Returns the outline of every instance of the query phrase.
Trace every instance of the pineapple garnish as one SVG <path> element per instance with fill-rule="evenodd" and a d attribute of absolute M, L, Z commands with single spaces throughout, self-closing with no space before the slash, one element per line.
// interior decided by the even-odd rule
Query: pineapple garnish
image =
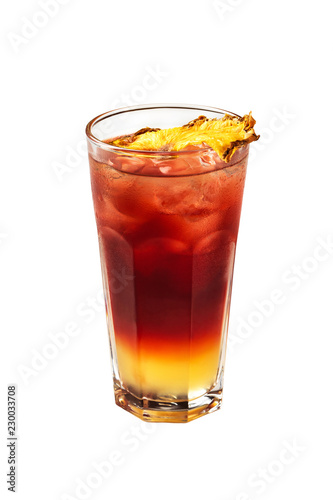
<path fill-rule="evenodd" d="M 221 119 L 209 119 L 204 116 L 200 116 L 181 127 L 177 127 L 166 129 L 152 129 L 148 127 L 141 129 L 135 133 L 108 142 L 112 145 L 133 150 L 154 151 L 179 151 L 183 150 L 190 145 L 206 145 L 212 148 L 224 162 L 229 162 L 236 150 L 243 146 L 259 139 L 253 128 L 256 122 L 250 113 L 242 118 L 238 118 L 227 114 Z"/>

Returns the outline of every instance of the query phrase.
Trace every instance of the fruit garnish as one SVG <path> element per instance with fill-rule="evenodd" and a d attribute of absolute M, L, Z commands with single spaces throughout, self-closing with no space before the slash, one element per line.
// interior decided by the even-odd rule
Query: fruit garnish
<path fill-rule="evenodd" d="M 202 115 L 183 126 L 165 129 L 153 129 L 148 127 L 141 129 L 133 134 L 124 136 L 107 142 L 112 145 L 133 150 L 152 151 L 179 151 L 183 150 L 188 146 L 209 146 L 217 153 L 222 160 L 229 162 L 236 150 L 243 146 L 259 139 L 260 136 L 256 134 L 253 128 L 256 122 L 250 113 L 241 118 L 226 114 L 220 119 L 209 119 Z"/>

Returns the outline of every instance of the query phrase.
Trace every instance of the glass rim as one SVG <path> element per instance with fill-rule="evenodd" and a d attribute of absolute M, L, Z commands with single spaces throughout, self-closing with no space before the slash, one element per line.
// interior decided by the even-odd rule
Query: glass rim
<path fill-rule="evenodd" d="M 139 154 L 143 156 L 147 155 L 152 156 L 156 155 L 160 157 L 166 156 L 170 157 L 175 156 L 188 155 L 206 152 L 210 150 L 210 147 L 201 148 L 190 150 L 170 151 L 142 150 L 128 149 L 128 148 L 111 145 L 106 143 L 95 136 L 92 131 L 93 127 L 107 118 L 132 111 L 141 111 L 153 109 L 184 109 L 198 111 L 206 111 L 223 115 L 228 114 L 241 119 L 241 116 L 233 112 L 220 108 L 202 105 L 198 105 L 177 103 L 157 103 L 155 104 L 151 104 L 137 105 L 118 108 L 101 114 L 89 121 L 85 130 L 88 140 L 96 146 L 108 151 L 137 155 Z"/>

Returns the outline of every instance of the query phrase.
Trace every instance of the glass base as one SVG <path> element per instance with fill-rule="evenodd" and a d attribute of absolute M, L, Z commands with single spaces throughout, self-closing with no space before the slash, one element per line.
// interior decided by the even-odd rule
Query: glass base
<path fill-rule="evenodd" d="M 222 401 L 222 386 L 215 387 L 207 393 L 198 398 L 186 401 L 179 401 L 175 400 L 165 401 L 158 401 L 145 398 L 140 399 L 122 388 L 115 382 L 114 388 L 116 404 L 120 407 L 136 416 L 144 421 L 155 422 L 184 423 L 191 421 L 220 409 Z"/>

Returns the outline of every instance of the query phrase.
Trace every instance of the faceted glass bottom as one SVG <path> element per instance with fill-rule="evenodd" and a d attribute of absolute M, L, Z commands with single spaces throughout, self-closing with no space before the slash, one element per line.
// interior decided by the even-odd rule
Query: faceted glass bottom
<path fill-rule="evenodd" d="M 115 381 L 114 386 L 116 404 L 120 407 L 136 416 L 144 421 L 155 422 L 182 423 L 189 422 L 207 414 L 211 413 L 221 408 L 222 400 L 222 382 L 213 388 L 207 393 L 198 398 L 186 401 L 173 400 L 163 401 L 150 400 L 146 398 L 140 399 L 124 389 Z"/>

